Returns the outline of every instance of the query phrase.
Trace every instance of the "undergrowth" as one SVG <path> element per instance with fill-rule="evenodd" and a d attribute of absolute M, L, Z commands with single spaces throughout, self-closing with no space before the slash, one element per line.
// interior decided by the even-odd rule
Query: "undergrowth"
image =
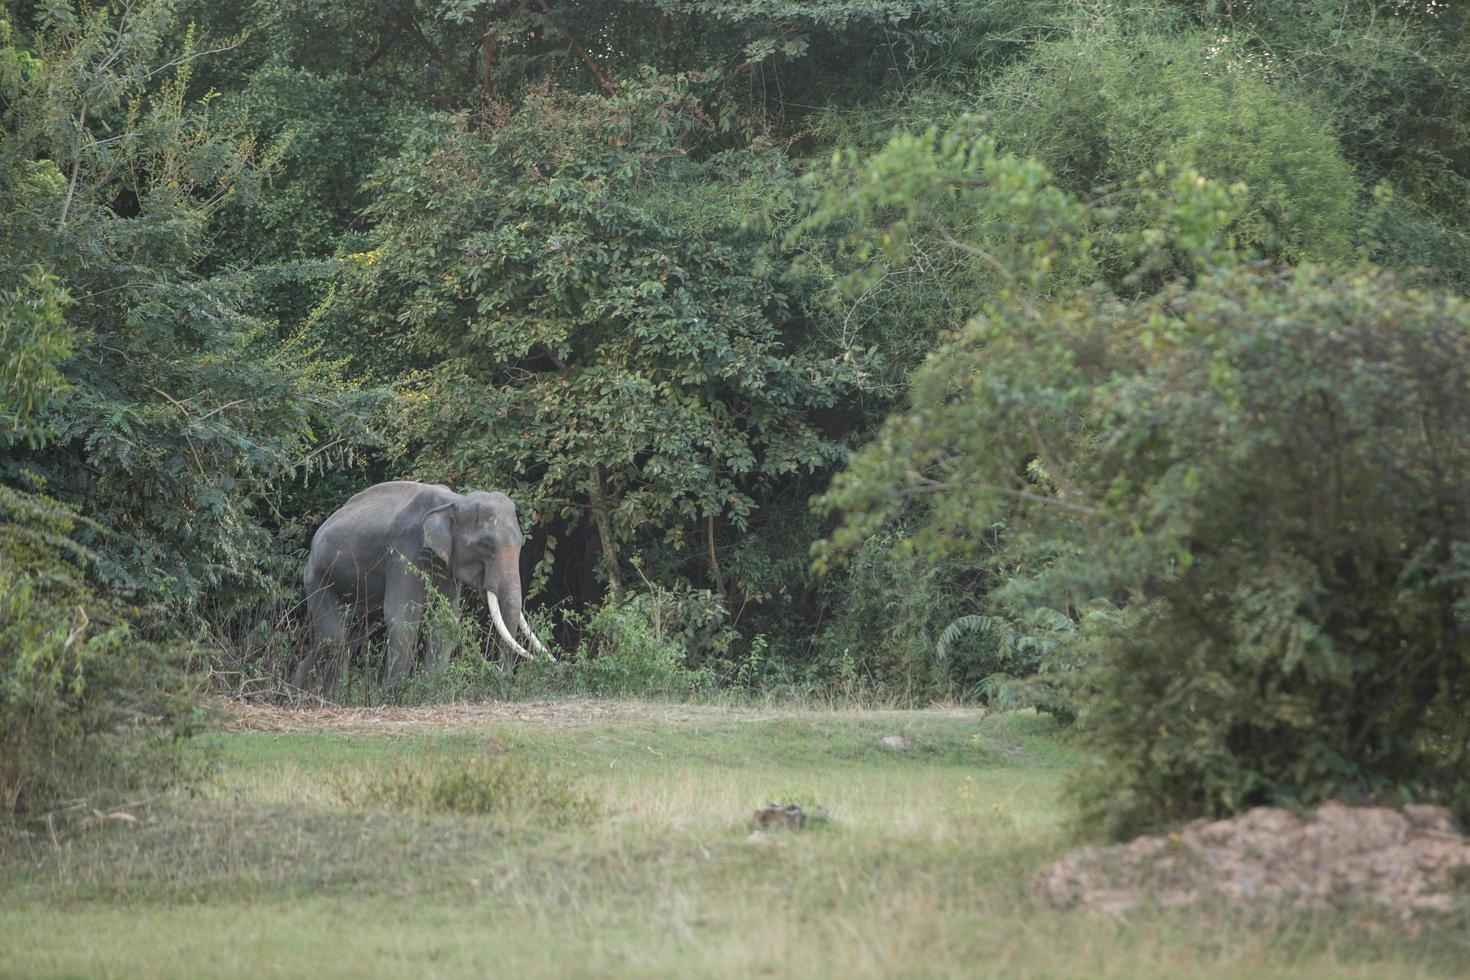
<path fill-rule="evenodd" d="M 333 775 L 333 787 L 341 801 L 349 805 L 421 812 L 487 816 L 509 825 L 555 829 L 589 824 L 602 812 L 601 802 L 578 786 L 574 780 L 518 755 L 505 753 L 464 758 L 438 758 L 397 763 L 389 769 L 376 771 L 350 770 Z"/>

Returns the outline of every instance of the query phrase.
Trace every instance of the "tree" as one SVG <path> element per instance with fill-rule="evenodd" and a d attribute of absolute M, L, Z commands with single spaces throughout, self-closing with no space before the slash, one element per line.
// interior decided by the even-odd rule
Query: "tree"
<path fill-rule="evenodd" d="M 86 578 L 95 556 L 76 540 L 76 531 L 88 524 L 73 509 L 33 488 L 0 484 L 0 815 L 34 809 L 61 794 L 136 785 L 167 769 L 169 735 L 186 729 L 191 708 L 175 658 L 163 647 L 137 639 L 127 611 L 119 603 L 99 597 Z M 72 340 L 62 314 L 68 299 L 54 278 L 34 270 L 22 276 L 15 288 L 0 294 L 0 450 L 40 449 L 52 434 L 43 417 L 65 388 L 62 371 Z M 0 64 L 15 51 L 0 50 Z"/>
<path fill-rule="evenodd" d="M 399 456 L 420 476 L 466 485 L 513 487 L 532 524 L 590 522 L 597 530 L 607 582 L 617 594 L 628 566 L 624 549 L 642 534 L 693 557 L 710 587 L 726 590 L 715 544 L 719 526 L 745 527 L 763 488 L 787 474 L 815 471 L 840 457 L 841 449 L 805 417 L 810 408 L 828 405 L 858 376 L 856 366 L 808 347 L 790 312 L 758 220 L 791 199 L 791 181 L 778 156 L 762 150 L 725 153 L 700 162 L 683 149 L 681 136 L 704 122 L 683 81 L 651 78 L 610 95 L 538 95 L 517 112 L 498 119 L 459 118 L 425 134 L 377 178 L 373 249 L 354 259 L 359 272 L 342 287 L 343 317 L 395 362 L 420 366 L 396 411 Z"/>
<path fill-rule="evenodd" d="M 49 4 L 22 37 L 6 24 L 3 38 L 7 96 L 0 149 L 0 281 L 16 281 L 38 266 L 64 290 L 68 356 L 55 362 L 55 396 L 35 406 L 34 423 L 49 435 L 44 445 L 9 445 L 0 461 L 5 480 L 44 486 L 49 495 L 74 505 L 88 518 L 77 534 L 97 555 L 96 571 L 110 586 L 140 598 L 186 605 L 210 590 L 262 586 L 261 561 L 271 547 L 262 512 L 264 494 L 289 474 L 335 461 L 319 436 L 352 424 L 353 410 L 331 368 L 301 343 L 275 344 L 269 324 L 248 314 L 254 283 L 248 269 L 204 270 L 210 215 L 234 195 L 248 193 L 271 154 L 249 140 L 216 127 L 207 99 L 192 102 L 186 95 L 193 62 L 209 52 L 175 21 L 172 3 L 160 2 L 82 9 Z"/>

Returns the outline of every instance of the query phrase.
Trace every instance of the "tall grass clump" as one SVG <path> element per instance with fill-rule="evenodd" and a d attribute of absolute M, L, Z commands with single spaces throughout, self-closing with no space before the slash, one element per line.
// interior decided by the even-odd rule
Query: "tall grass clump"
<path fill-rule="evenodd" d="M 356 772 L 338 777 L 334 785 L 340 799 L 346 804 L 408 811 L 485 816 L 508 825 L 551 829 L 588 824 L 601 812 L 600 803 L 568 777 L 515 754 L 482 754 L 467 758 L 444 757 L 399 764 L 386 770 L 368 773 Z"/>

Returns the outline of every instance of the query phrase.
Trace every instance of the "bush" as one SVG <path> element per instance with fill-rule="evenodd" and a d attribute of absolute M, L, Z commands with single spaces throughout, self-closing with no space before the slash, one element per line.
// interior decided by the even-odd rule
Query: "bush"
<path fill-rule="evenodd" d="M 1470 601 L 1470 307 L 1449 293 L 1405 288 L 1384 272 L 1279 271 L 1242 265 L 1231 234 L 1255 200 L 1185 170 L 1164 187 L 1135 191 L 1157 223 L 1135 238 L 1134 272 L 1180 271 L 1179 280 L 1152 293 L 1059 287 L 1049 270 L 1087 250 L 1087 240 L 1057 233 L 1088 226 L 1087 207 L 1054 189 L 1045 170 L 996 155 L 993 146 L 959 131 L 895 141 L 857 168 L 845 213 L 894 215 L 882 238 L 899 242 L 905 227 L 972 208 L 976 227 L 1038 228 L 1030 249 L 954 243 L 997 268 L 1007 286 L 915 373 L 908 406 L 892 415 L 816 504 L 844 518 L 817 550 L 818 566 L 851 554 L 892 519 L 907 523 L 906 543 L 934 562 L 1003 550 L 1003 583 L 990 597 L 1010 629 L 1054 643 L 1048 680 L 1081 714 L 1099 758 L 1078 789 L 1089 820 L 1117 835 L 1268 802 L 1316 802 L 1336 793 L 1425 799 L 1470 809 L 1470 644 L 1465 624 Z M 1080 628 L 1045 626 L 1061 614 Z"/>
<path fill-rule="evenodd" d="M 845 539 L 903 503 L 912 487 L 931 488 L 917 542 L 979 550 L 986 529 L 1004 518 L 1012 575 L 993 598 L 1021 626 L 1035 609 L 1061 611 L 1085 629 L 1049 631 L 1062 645 L 1054 656 L 1097 757 L 1077 787 L 1087 820 L 1116 836 L 1265 803 L 1316 802 L 1336 794 L 1439 801 L 1470 809 L 1470 645 L 1465 627 L 1470 601 L 1470 306 L 1448 294 L 1404 289 L 1382 272 L 1342 275 L 1249 269 L 1216 274 L 1135 303 L 1090 293 L 977 323 L 917 376 L 912 404 L 858 457 L 827 498 L 846 510 Z"/>
<path fill-rule="evenodd" d="M 819 638 L 823 666 L 840 680 L 847 670 L 904 703 L 926 703 L 936 699 L 973 698 L 981 694 L 982 682 L 1010 666 L 996 636 L 987 630 L 960 628 L 944 643 L 946 627 L 974 613 L 992 582 L 985 565 L 953 558 L 932 558 L 905 549 L 902 527 L 876 533 L 853 553 L 840 580 L 827 583 L 834 609 Z"/>
<path fill-rule="evenodd" d="M 610 600 L 588 617 L 584 639 L 570 665 L 571 681 L 581 693 L 597 696 L 641 697 L 686 697 L 713 689 L 716 677 L 708 667 L 693 668 L 688 665 L 688 648 L 680 635 L 681 613 L 692 599 L 662 590 L 655 593 L 638 593 L 624 597 L 620 604 Z"/>
<path fill-rule="evenodd" d="M 1080 561 L 1099 564 L 1131 550 L 1138 561 L 1112 584 L 1134 590 L 1132 622 L 1112 636 L 1099 659 L 1087 729 L 1100 759 L 1079 785 L 1086 815 L 1117 836 L 1190 817 L 1231 812 L 1259 803 L 1316 802 L 1336 794 L 1440 801 L 1470 812 L 1470 640 L 1470 498 L 1470 306 L 1449 295 L 1400 289 L 1385 275 L 1270 274 L 1251 271 L 1165 298 L 1136 319 L 1135 354 L 1097 389 L 1097 448 L 1088 478 L 1109 515 L 1087 523 L 1091 540 Z"/>
<path fill-rule="evenodd" d="M 86 582 L 82 566 L 88 555 L 69 539 L 77 518 L 67 507 L 44 497 L 0 485 L 0 813 L 34 812 L 63 797 L 110 795 L 166 780 L 177 771 L 179 738 L 191 729 L 193 715 L 179 655 L 138 637 L 119 606 L 98 597 Z"/>
<path fill-rule="evenodd" d="M 0 815 L 37 810 L 64 796 L 122 791 L 170 774 L 178 760 L 175 736 L 187 730 L 192 715 L 177 657 L 161 646 L 140 639 L 128 622 L 140 613 L 98 596 L 85 575 L 94 555 L 74 540 L 79 526 L 100 530 L 66 505 L 40 493 L 40 479 L 23 469 L 21 486 L 0 483 Z M 71 353 L 73 336 L 62 316 L 68 296 L 54 278 L 33 268 L 0 297 L 0 454 L 43 445 L 53 433 L 40 415 L 67 393 L 60 367 Z M 0 42 L 7 24 L 0 18 Z"/>

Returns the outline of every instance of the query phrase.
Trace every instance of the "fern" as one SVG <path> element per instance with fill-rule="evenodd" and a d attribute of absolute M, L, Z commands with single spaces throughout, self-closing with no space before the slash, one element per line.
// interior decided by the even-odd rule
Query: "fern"
<path fill-rule="evenodd" d="M 971 614 L 956 618 L 943 629 L 935 649 L 936 660 L 943 661 L 948 657 L 950 649 L 957 639 L 969 633 L 991 633 L 999 637 L 1002 646 L 1008 648 L 1014 647 L 1016 638 L 1014 628 L 1005 620 L 995 617 L 976 614 Z"/>

